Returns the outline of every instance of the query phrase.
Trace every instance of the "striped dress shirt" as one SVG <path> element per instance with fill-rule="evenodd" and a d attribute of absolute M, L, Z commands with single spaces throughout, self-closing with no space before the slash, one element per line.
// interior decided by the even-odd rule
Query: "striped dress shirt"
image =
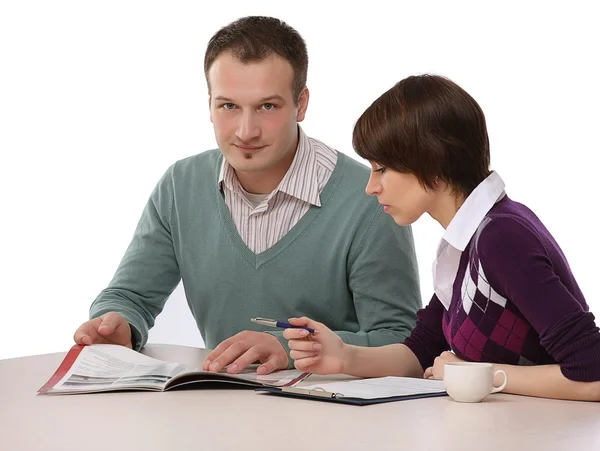
<path fill-rule="evenodd" d="M 299 126 L 299 137 L 297 150 L 293 162 L 278 186 L 257 205 L 243 188 L 239 182 L 232 166 L 224 158 L 218 182 L 239 234 L 250 250 L 257 254 L 265 251 L 275 244 L 294 227 L 312 205 L 320 207 L 320 195 L 335 167 L 338 158 L 337 151 L 317 140 L 308 137 Z"/>

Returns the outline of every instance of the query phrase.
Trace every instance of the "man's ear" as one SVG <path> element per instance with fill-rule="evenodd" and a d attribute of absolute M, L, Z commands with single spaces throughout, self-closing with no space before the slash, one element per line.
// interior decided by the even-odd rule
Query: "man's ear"
<path fill-rule="evenodd" d="M 212 99 L 211 97 L 210 90 L 208 94 L 208 99 L 209 115 L 211 123 L 213 122 L 212 114 L 211 103 Z"/>
<path fill-rule="evenodd" d="M 308 88 L 304 87 L 300 94 L 298 99 L 298 103 L 297 122 L 300 122 L 304 120 L 309 101 L 309 96 L 310 96 Z"/>

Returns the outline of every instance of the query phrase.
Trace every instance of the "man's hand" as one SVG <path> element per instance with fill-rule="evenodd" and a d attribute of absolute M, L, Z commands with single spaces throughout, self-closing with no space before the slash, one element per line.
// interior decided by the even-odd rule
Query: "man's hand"
<path fill-rule="evenodd" d="M 284 348 L 276 337 L 265 332 L 247 331 L 243 331 L 223 341 L 205 358 L 202 364 L 202 368 L 207 371 L 218 371 L 227 366 L 227 372 L 230 374 L 235 374 L 256 361 L 260 361 L 261 365 L 257 369 L 258 374 L 267 374 L 279 369 L 287 369 L 288 365 L 288 357 Z"/>
<path fill-rule="evenodd" d="M 131 331 L 129 323 L 119 314 L 115 312 L 110 312 L 103 316 L 88 321 L 82 324 L 77 330 L 74 335 L 74 341 L 80 345 L 103 344 L 114 344 L 132 348 Z"/>
<path fill-rule="evenodd" d="M 454 362 L 464 362 L 453 353 L 448 351 L 444 351 L 441 355 L 435 358 L 433 366 L 426 369 L 422 378 L 429 379 L 443 380 L 444 372 L 444 364 Z"/>

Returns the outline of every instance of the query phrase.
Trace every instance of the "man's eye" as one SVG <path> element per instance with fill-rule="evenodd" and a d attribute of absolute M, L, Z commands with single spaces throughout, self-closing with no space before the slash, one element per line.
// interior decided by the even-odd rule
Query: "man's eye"
<path fill-rule="evenodd" d="M 262 107 L 263 109 L 269 111 L 275 109 L 276 106 L 274 104 L 270 103 L 266 103 L 262 105 Z"/>
<path fill-rule="evenodd" d="M 375 169 L 374 172 L 384 173 L 386 169 L 385 167 L 382 167 Z"/>
<path fill-rule="evenodd" d="M 235 105 L 231 103 L 226 103 L 222 105 L 222 109 L 223 108 L 227 110 L 233 110 L 235 107 Z"/>

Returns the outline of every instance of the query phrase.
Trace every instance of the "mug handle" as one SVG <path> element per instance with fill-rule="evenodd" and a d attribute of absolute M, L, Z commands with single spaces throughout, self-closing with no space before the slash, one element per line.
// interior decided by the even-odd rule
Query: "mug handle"
<path fill-rule="evenodd" d="M 498 387 L 493 386 L 491 393 L 496 393 L 501 391 L 506 387 L 507 381 L 507 374 L 502 370 L 498 370 L 494 371 L 493 375 L 494 379 L 497 374 L 503 374 L 504 378 L 504 382 Z"/>

